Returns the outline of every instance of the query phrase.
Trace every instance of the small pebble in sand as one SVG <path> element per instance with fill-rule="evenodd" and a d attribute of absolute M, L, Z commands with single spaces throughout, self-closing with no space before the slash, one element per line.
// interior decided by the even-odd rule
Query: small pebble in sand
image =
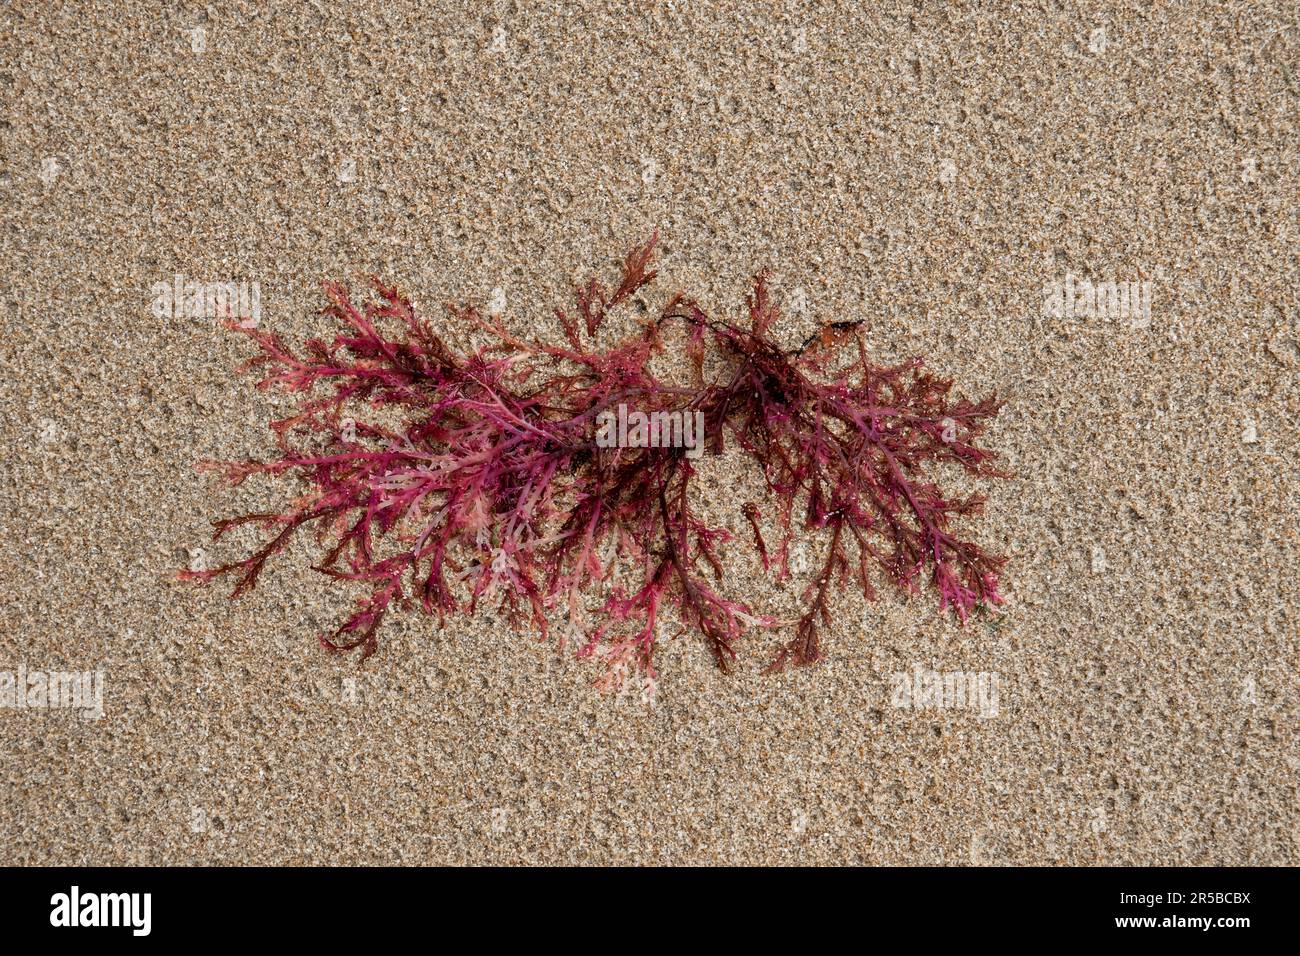
<path fill-rule="evenodd" d="M 807 293 L 802 286 L 795 288 L 791 294 L 789 308 L 792 315 L 802 316 L 808 313 L 809 309 L 809 299 Z"/>
<path fill-rule="evenodd" d="M 1253 676 L 1244 679 L 1241 699 L 1242 704 L 1255 705 L 1259 703 L 1255 678 Z"/>
<path fill-rule="evenodd" d="M 658 178 L 659 168 L 657 163 L 652 157 L 643 157 L 641 161 L 641 178 L 644 185 L 649 186 L 653 186 Z"/>
<path fill-rule="evenodd" d="M 57 422 L 49 418 L 41 418 L 38 423 L 38 437 L 41 443 L 48 445 L 56 443 L 60 440 L 61 432 Z"/>
<path fill-rule="evenodd" d="M 356 678 L 352 677 L 341 678 L 341 697 L 344 703 L 352 705 L 359 703 L 359 693 Z"/>

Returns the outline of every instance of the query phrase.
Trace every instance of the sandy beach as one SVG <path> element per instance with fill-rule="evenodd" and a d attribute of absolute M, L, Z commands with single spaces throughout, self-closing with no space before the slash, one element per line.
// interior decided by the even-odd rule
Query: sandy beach
<path fill-rule="evenodd" d="M 0 17 L 0 252 L 4 265 L 0 382 L 6 454 L 0 467 L 1 674 L 100 674 L 101 707 L 0 706 L 0 864 L 1298 864 L 1300 368 L 1300 24 L 1293 4 L 1257 3 L 764 4 L 747 2 L 538 3 L 168 4 L 121 2 L 13 4 Z M 443 302 L 498 303 L 511 329 L 559 340 L 554 311 L 593 270 L 610 279 L 624 253 L 658 229 L 660 279 L 643 294 L 650 309 L 687 288 L 714 314 L 740 317 L 751 274 L 765 267 L 789 311 L 779 336 L 795 344 L 829 322 L 860 319 L 876 362 L 919 356 L 970 395 L 995 391 L 1007 401 L 986 439 L 1014 477 L 987 485 L 987 511 L 964 527 L 985 548 L 1008 555 L 1004 615 L 961 627 L 932 594 L 837 594 L 823 663 L 764 675 L 782 634 L 755 636 L 727 675 L 688 637 L 661 649 L 657 699 L 597 694 L 592 663 L 508 629 L 489 607 L 465 618 L 393 617 L 373 658 L 326 655 L 316 641 L 356 597 L 311 571 L 311 548 L 296 544 L 247 596 L 175 580 L 177 569 L 236 555 L 211 539 L 210 519 L 277 506 L 296 493 L 292 481 L 229 488 L 194 472 L 196 460 L 259 457 L 272 446 L 265 424 L 290 406 L 236 371 L 252 347 L 211 319 L 159 312 L 155 287 L 181 282 L 255 285 L 261 326 L 295 343 L 334 331 L 319 283 L 376 273 L 441 324 Z M 983 706 L 898 706 L 890 685 L 926 673 L 986 675 Z M 731 592 L 777 615 L 797 607 L 799 585 L 774 583 L 738 545 Z M 703 459 L 707 508 L 734 511 L 737 464 Z"/>

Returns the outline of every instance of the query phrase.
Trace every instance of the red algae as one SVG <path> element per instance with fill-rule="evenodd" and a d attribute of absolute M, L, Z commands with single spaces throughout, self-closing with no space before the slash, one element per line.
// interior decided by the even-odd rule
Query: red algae
<path fill-rule="evenodd" d="M 746 631 L 781 626 L 775 619 L 721 593 L 728 530 L 708 525 L 690 503 L 699 449 L 661 441 L 621 440 L 615 448 L 595 439 L 600 420 L 633 407 L 648 425 L 685 418 L 703 423 L 704 446 L 715 455 L 733 441 L 762 472 L 776 530 L 772 548 L 763 540 L 757 503 L 739 506 L 763 566 L 781 580 L 790 577 L 789 546 L 796 533 L 816 531 L 825 545 L 792 635 L 768 669 L 819 660 L 822 630 L 832 622 L 832 591 L 852 584 L 873 600 L 875 574 L 911 593 L 928 577 L 943 607 L 965 622 L 975 608 L 1001 603 L 997 577 L 1005 560 L 958 536 L 954 520 L 978 513 L 983 497 L 950 497 L 925 475 L 926 463 L 951 462 L 975 477 L 1002 477 L 991 452 L 975 444 L 1000 407 L 995 395 L 976 401 L 952 396 L 952 382 L 923 372 L 920 358 L 889 367 L 871 363 L 855 322 L 835 322 L 798 348 L 783 349 L 770 334 L 781 316 L 762 273 L 754 279 L 741 325 L 708 316 L 694 299 L 678 294 L 637 333 L 607 349 L 592 343 L 607 317 L 653 280 L 654 237 L 628 254 L 612 292 L 595 279 L 576 291 L 578 321 L 557 308 L 564 343 L 526 342 L 472 307 L 449 308 L 451 320 L 491 335 L 493 344 L 464 355 L 452 349 L 397 291 L 372 278 L 372 301 L 358 304 L 344 286 L 326 282 L 327 313 L 344 327 L 330 343 L 313 338 L 297 352 L 275 334 L 230 323 L 259 346 L 248 366 L 263 373 L 258 387 L 297 395 L 295 414 L 270 424 L 278 449 L 267 459 L 201 464 L 237 485 L 253 475 L 295 476 L 304 492 L 281 510 L 214 521 L 216 539 L 238 524 L 265 528 L 267 541 L 251 555 L 209 570 L 180 572 L 185 580 L 233 576 L 235 597 L 254 586 L 266 562 L 309 528 L 319 549 L 316 571 L 367 588 L 355 611 L 319 640 L 329 651 L 374 654 L 385 615 L 412 602 L 441 619 L 486 602 L 523 614 L 543 639 L 562 621 L 560 639 L 605 662 L 600 687 L 616 687 L 634 673 L 654 692 L 656 648 L 668 623 L 699 636 L 717 666 L 727 671 Z M 649 368 L 674 323 L 682 328 L 695 381 L 689 388 L 662 382 Z M 706 382 L 704 358 L 717 358 L 724 373 Z M 400 428 L 365 420 L 367 411 L 383 410 Z M 589 621 L 587 596 L 599 601 L 596 623 Z M 850 342 L 855 346 L 847 364 L 835 364 Z"/>

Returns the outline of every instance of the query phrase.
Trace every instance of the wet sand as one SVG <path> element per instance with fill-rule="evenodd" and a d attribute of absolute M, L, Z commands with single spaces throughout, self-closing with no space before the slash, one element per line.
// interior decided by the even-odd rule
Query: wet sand
<path fill-rule="evenodd" d="M 247 5 L 25 4 L 6 11 L 0 41 L 4 440 L 0 567 L 5 585 L 0 671 L 103 671 L 103 719 L 64 709 L 0 708 L 0 863 L 475 863 L 1296 864 L 1300 859 L 1297 783 L 1297 482 L 1300 25 L 1285 4 L 1182 4 L 797 6 L 681 1 L 629 5 L 366 3 L 255 15 Z M 325 585 L 298 546 L 241 600 L 172 579 L 208 543 L 209 519 L 277 504 L 294 489 L 266 483 L 232 492 L 194 475 L 195 460 L 265 454 L 265 421 L 285 405 L 233 372 L 249 344 L 203 320 L 155 315 L 153 286 L 183 279 L 258 283 L 262 326 L 295 341 L 327 331 L 319 280 L 376 272 L 434 316 L 444 301 L 488 302 L 500 288 L 512 327 L 548 337 L 572 284 L 659 228 L 664 239 L 652 304 L 685 287 L 716 313 L 738 315 L 749 275 L 766 266 L 779 293 L 807 302 L 780 332 L 797 342 L 823 322 L 862 318 L 878 361 L 919 354 L 971 392 L 998 391 L 1008 403 L 988 438 L 1017 476 L 996 486 L 973 537 L 1010 556 L 1006 616 L 960 629 L 933 597 L 838 595 L 823 665 L 763 676 L 779 636 L 755 638 L 733 675 L 718 674 L 698 641 L 664 647 L 656 704 L 594 693 L 592 664 L 507 630 L 489 611 L 445 626 L 412 613 L 391 622 L 370 661 L 324 656 L 312 636 L 345 612 L 352 595 Z M 893 707 L 891 675 L 922 670 L 998 675 L 997 712 Z M 1068 281 L 1149 283 L 1149 317 L 1044 313 L 1045 286 Z M 733 578 L 733 593 L 780 612 L 796 597 L 757 573 Z M 741 479 L 725 459 L 707 473 L 720 508 Z"/>

